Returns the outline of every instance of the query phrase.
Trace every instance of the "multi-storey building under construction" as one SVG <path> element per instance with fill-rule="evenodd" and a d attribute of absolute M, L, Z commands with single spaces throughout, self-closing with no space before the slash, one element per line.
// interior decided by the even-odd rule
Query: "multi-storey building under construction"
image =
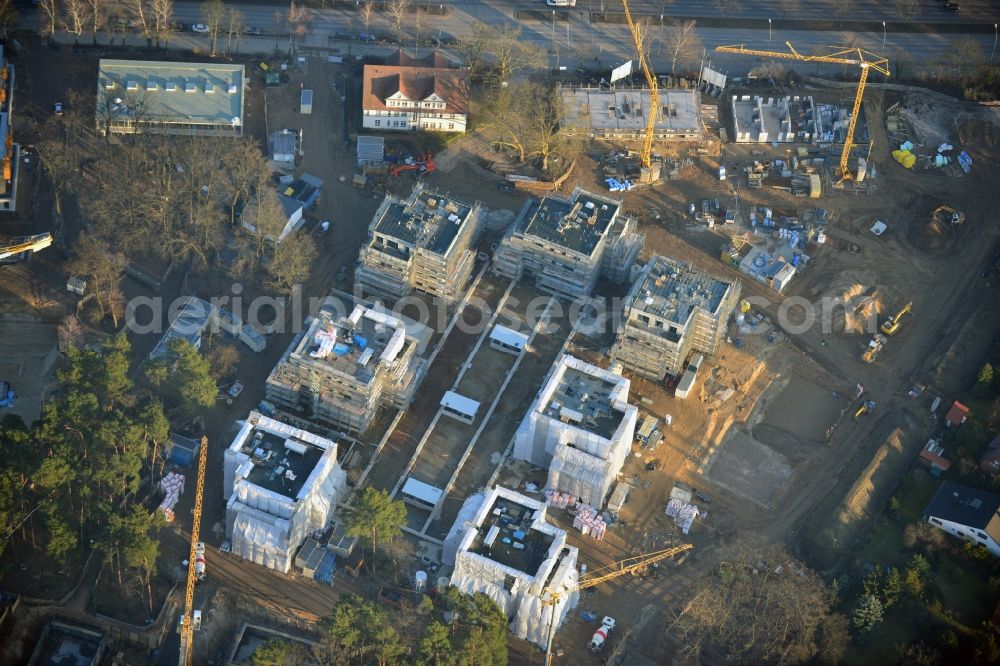
<path fill-rule="evenodd" d="M 360 263 L 355 276 L 356 283 L 368 294 L 394 301 L 416 290 L 451 301 L 461 298 L 474 267 L 475 255 L 472 249 L 480 223 L 481 205 L 465 203 L 438 192 L 424 188 L 419 182 L 405 201 L 388 194 L 376 213 L 370 227 L 369 240 L 360 253 Z"/>
<path fill-rule="evenodd" d="M 361 432 L 367 429 L 383 405 L 403 409 L 408 407 L 425 372 L 425 363 L 418 353 L 418 341 L 408 333 L 402 320 L 358 304 L 349 316 L 337 317 L 330 309 L 323 309 L 294 341 L 268 378 L 265 391 L 267 398 L 280 409 L 310 421 L 349 431 Z"/>
<path fill-rule="evenodd" d="M 740 281 L 727 281 L 702 271 L 685 262 L 655 254 L 644 268 L 626 298 L 622 322 L 611 354 L 612 362 L 619 362 L 627 369 L 650 379 L 659 381 L 669 374 L 674 376 L 682 370 L 688 355 L 693 352 L 714 353 L 725 334 L 727 321 L 737 304 L 741 288 Z"/>
<path fill-rule="evenodd" d="M 621 202 L 576 188 L 568 198 L 551 194 L 540 200 L 530 199 L 522 208 L 494 256 L 493 271 L 508 278 L 527 278 L 541 291 L 569 300 L 588 297 L 600 276 L 619 282 L 626 282 L 644 241 L 644 236 L 636 232 L 636 220 L 621 213 Z"/>

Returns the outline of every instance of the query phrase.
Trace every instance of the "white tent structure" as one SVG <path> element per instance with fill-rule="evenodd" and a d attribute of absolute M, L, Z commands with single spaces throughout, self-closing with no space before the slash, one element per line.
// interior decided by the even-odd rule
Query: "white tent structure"
<path fill-rule="evenodd" d="M 579 595 L 575 588 L 579 575 L 577 568 L 578 548 L 567 545 L 565 531 L 545 522 L 546 507 L 543 503 L 502 487 L 495 487 L 484 495 L 475 495 L 467 500 L 445 542 L 443 556 L 444 562 L 455 561 L 450 583 L 466 594 L 483 593 L 494 600 L 511 621 L 510 630 L 518 637 L 532 642 L 544 649 L 548 640 L 550 621 L 554 618 L 557 630 L 571 609 L 578 604 Z M 559 591 L 560 599 L 554 606 L 544 603 L 553 591 Z"/>
<path fill-rule="evenodd" d="M 242 423 L 238 434 L 224 456 L 224 495 L 227 500 L 226 525 L 233 553 L 268 568 L 287 573 L 292 566 L 295 552 L 309 535 L 326 527 L 337 503 L 346 491 L 346 475 L 337 462 L 337 443 L 264 416 L 255 411 Z"/>
<path fill-rule="evenodd" d="M 601 507 L 630 451 L 638 416 L 638 408 L 627 403 L 630 382 L 619 374 L 600 368 L 568 355 L 562 355 L 516 432 L 513 453 L 513 457 L 549 469 L 547 485 L 550 489 L 568 493 L 595 507 Z"/>

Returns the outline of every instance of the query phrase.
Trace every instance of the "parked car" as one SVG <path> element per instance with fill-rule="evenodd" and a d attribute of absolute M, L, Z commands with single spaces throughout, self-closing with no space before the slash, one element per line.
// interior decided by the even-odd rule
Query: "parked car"
<path fill-rule="evenodd" d="M 239 397 L 242 393 L 245 387 L 241 382 L 236 381 L 228 388 L 227 393 L 232 399 Z"/>
<path fill-rule="evenodd" d="M 358 32 L 358 40 L 368 42 L 373 42 L 377 41 L 377 37 L 374 33 Z"/>
<path fill-rule="evenodd" d="M 209 29 L 207 25 L 198 23 L 191 25 L 191 31 L 195 33 L 208 33 Z"/>
<path fill-rule="evenodd" d="M 348 41 L 353 39 L 352 33 L 341 31 L 337 31 L 339 32 L 335 32 L 334 37 L 335 40 L 344 41 Z"/>
<path fill-rule="evenodd" d="M 247 26 L 245 29 L 245 34 L 250 35 L 257 36 L 261 36 L 261 30 L 254 26 Z"/>

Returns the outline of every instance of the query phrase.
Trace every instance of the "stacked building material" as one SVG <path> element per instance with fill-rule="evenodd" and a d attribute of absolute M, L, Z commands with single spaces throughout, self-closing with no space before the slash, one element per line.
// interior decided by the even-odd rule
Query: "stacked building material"
<path fill-rule="evenodd" d="M 675 523 L 681 530 L 683 534 L 688 534 L 690 528 L 694 520 L 699 515 L 699 511 L 696 505 L 683 502 L 678 499 L 670 499 L 666 507 L 666 515 L 674 519 Z"/>
<path fill-rule="evenodd" d="M 597 540 L 603 540 L 606 529 L 606 524 L 604 518 L 592 506 L 585 504 L 579 504 L 577 507 L 577 513 L 573 523 L 574 528 L 587 535 Z"/>
<path fill-rule="evenodd" d="M 160 482 L 160 488 L 164 491 L 165 496 L 158 508 L 164 515 L 168 522 L 173 522 L 174 518 L 174 514 L 173 509 L 179 501 L 179 497 L 183 492 L 185 483 L 185 479 L 184 475 L 173 472 L 164 477 Z"/>
<path fill-rule="evenodd" d="M 567 493 L 550 490 L 545 490 L 545 500 L 547 504 L 563 509 L 576 503 L 576 497 Z"/>

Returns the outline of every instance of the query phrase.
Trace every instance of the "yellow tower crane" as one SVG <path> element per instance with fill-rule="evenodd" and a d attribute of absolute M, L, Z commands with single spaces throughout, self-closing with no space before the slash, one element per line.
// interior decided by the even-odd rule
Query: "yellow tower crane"
<path fill-rule="evenodd" d="M 203 500 L 204 481 L 207 458 L 207 437 L 202 436 L 199 457 L 190 542 L 190 548 L 188 564 L 188 573 L 185 591 L 185 606 L 181 621 L 179 666 L 190 666 L 194 663 L 193 656 L 194 630 L 192 618 L 193 612 L 195 584 L 197 576 L 196 567 Z"/>
<path fill-rule="evenodd" d="M 640 183 L 652 183 L 658 181 L 660 176 L 660 164 L 652 164 L 652 147 L 655 125 L 661 112 L 657 81 L 649 66 L 644 52 L 642 31 L 638 25 L 634 22 L 626 0 L 622 0 L 625 17 L 635 45 L 638 60 L 649 88 L 650 96 L 650 107 L 647 113 L 646 126 L 642 149 L 640 153 Z"/>
<path fill-rule="evenodd" d="M 552 658 L 552 644 L 555 632 L 555 607 L 563 596 L 573 592 L 587 589 L 629 573 L 634 573 L 656 563 L 693 549 L 693 544 L 684 544 L 656 552 L 629 558 L 619 561 L 603 569 L 594 571 L 585 578 L 581 579 L 573 586 L 560 590 L 554 590 L 550 592 L 548 598 L 542 603 L 553 607 L 549 620 L 549 630 L 546 651 L 546 666 L 551 666 Z"/>
<path fill-rule="evenodd" d="M 805 55 L 797 52 L 790 42 L 786 42 L 789 52 L 782 52 L 748 49 L 741 45 L 719 46 L 714 50 L 721 52 L 772 58 L 779 58 L 799 61 L 834 64 L 855 65 L 860 68 L 860 75 L 857 87 L 855 100 L 839 164 L 839 174 L 841 181 L 854 179 L 856 175 L 851 172 L 848 164 L 858 117 L 868 76 L 872 68 L 886 76 L 890 74 L 887 59 L 859 48 L 849 48 L 833 47 L 838 49 L 826 54 Z"/>

